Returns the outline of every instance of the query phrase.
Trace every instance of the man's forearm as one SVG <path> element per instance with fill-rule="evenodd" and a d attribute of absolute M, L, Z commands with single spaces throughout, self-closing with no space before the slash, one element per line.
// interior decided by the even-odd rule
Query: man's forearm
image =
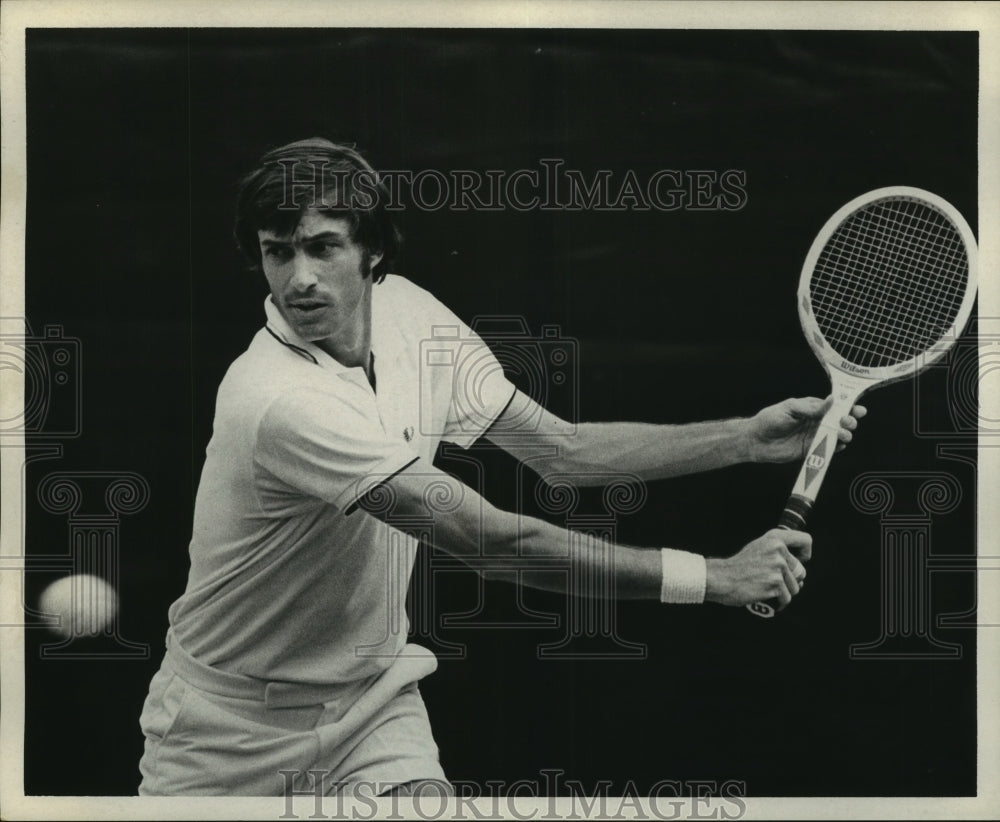
<path fill-rule="evenodd" d="M 654 480 L 720 468 L 749 460 L 748 419 L 730 419 L 726 420 L 678 425 L 657 425 L 631 422 L 589 423 L 579 424 L 574 436 L 567 437 L 557 456 L 548 462 L 546 471 L 569 474 L 580 485 L 588 485 L 587 475 L 610 471 L 633 474 L 645 480 Z"/>
<path fill-rule="evenodd" d="M 800 554 L 803 562 L 811 554 L 811 537 L 803 532 L 774 529 L 748 544 L 734 556 L 724 559 L 710 559 L 684 550 L 631 548 L 577 534 L 537 519 L 520 517 L 521 527 L 516 537 L 508 530 L 494 538 L 487 535 L 484 546 L 490 554 L 498 548 L 507 553 L 516 546 L 516 562 L 505 569 L 507 579 L 512 568 L 518 571 L 517 582 L 534 588 L 587 598 L 653 599 L 672 604 L 693 604 L 715 602 L 730 605 L 743 605 L 764 600 L 775 601 L 783 608 L 799 590 L 806 571 L 793 553 Z M 492 578 L 487 565 L 479 567 L 483 577 Z M 515 515 L 500 513 L 500 521 Z"/>
<path fill-rule="evenodd" d="M 518 524 L 516 538 L 508 523 L 515 515 L 497 512 L 501 515 L 495 522 L 503 523 L 498 530 L 484 534 L 484 548 L 487 554 L 516 555 L 518 559 L 510 568 L 517 568 L 519 582 L 531 587 L 575 596 L 605 598 L 611 595 L 623 599 L 648 599 L 672 602 L 700 602 L 704 600 L 706 588 L 705 560 L 700 556 L 682 551 L 667 551 L 610 544 L 582 533 L 570 531 L 538 519 L 522 516 L 516 518 Z M 484 577 L 504 576 L 486 571 Z"/>

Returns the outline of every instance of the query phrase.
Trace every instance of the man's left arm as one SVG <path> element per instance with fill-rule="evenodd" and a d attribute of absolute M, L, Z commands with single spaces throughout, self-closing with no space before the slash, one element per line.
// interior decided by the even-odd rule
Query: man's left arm
<path fill-rule="evenodd" d="M 831 401 L 812 398 L 789 399 L 761 410 L 753 417 L 674 425 L 627 422 L 578 423 L 575 427 L 544 409 L 519 390 L 485 436 L 520 460 L 530 463 L 542 476 L 558 474 L 581 485 L 602 483 L 601 472 L 631 473 L 647 481 L 710 470 L 744 462 L 784 462 L 801 459 Z M 865 408 L 855 405 L 850 414 L 840 419 L 839 449 L 849 443 Z"/>

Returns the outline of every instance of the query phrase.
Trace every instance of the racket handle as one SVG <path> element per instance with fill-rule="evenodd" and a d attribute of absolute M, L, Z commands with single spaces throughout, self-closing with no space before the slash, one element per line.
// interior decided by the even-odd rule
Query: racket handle
<path fill-rule="evenodd" d="M 804 531 L 813 506 L 813 500 L 799 494 L 791 494 L 779 518 L 777 527 L 783 529 Z"/>
<path fill-rule="evenodd" d="M 801 495 L 793 494 L 789 498 L 779 519 L 777 527 L 784 530 L 805 530 L 806 525 L 813 505 L 813 501 Z M 766 601 L 748 604 L 745 608 L 753 614 L 762 618 L 772 618 L 777 614 L 778 600 L 774 599 Z"/>

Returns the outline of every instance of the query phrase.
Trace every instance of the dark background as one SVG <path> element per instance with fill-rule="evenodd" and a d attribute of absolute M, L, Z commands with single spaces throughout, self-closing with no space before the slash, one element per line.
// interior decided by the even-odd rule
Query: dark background
<path fill-rule="evenodd" d="M 27 631 L 26 793 L 33 794 L 130 794 L 136 791 L 142 742 L 137 716 L 162 652 L 167 608 L 185 585 L 192 505 L 221 376 L 262 323 L 263 278 L 247 272 L 230 239 L 234 183 L 268 147 L 314 134 L 357 143 L 378 168 L 422 170 L 538 168 L 539 158 L 558 158 L 583 172 L 636 170 L 641 181 L 658 169 L 744 169 L 748 203 L 736 212 L 403 212 L 406 253 L 397 268 L 468 319 L 487 314 L 522 315 L 533 331 L 552 323 L 579 345 L 579 401 L 554 396 L 553 410 L 585 420 L 629 419 L 669 423 L 746 414 L 789 395 L 826 394 L 826 378 L 801 338 L 793 298 L 802 261 L 816 231 L 841 204 L 865 191 L 894 183 L 926 188 L 948 199 L 976 226 L 977 37 L 974 33 L 645 31 L 151 30 L 29 30 L 27 38 L 28 194 L 26 307 L 33 330 L 56 323 L 82 346 L 82 436 L 64 441 L 63 458 L 29 465 L 26 491 L 28 554 L 65 552 L 67 521 L 37 507 L 34 488 L 52 470 L 132 471 L 149 481 L 152 496 L 144 511 L 121 519 L 120 634 L 152 647 L 149 659 L 41 660 L 44 628 Z M 937 458 L 941 438 L 916 436 L 915 404 L 946 421 L 947 372 L 937 368 L 919 382 L 890 385 L 867 400 L 871 411 L 853 447 L 836 459 L 814 515 L 815 552 L 806 591 L 782 617 L 763 623 L 739 609 L 617 605 L 619 637 L 648 646 L 641 660 L 539 661 L 537 647 L 562 635 L 554 628 L 442 629 L 438 638 L 467 644 L 465 660 L 448 661 L 421 685 L 449 777 L 476 781 L 538 779 L 542 769 L 560 769 L 590 789 L 600 779 L 646 791 L 658 780 L 742 780 L 751 795 L 958 795 L 975 793 L 976 692 L 974 631 L 936 628 L 938 637 L 963 646 L 958 660 L 850 660 L 848 646 L 880 636 L 879 517 L 854 510 L 847 490 L 858 473 L 882 470 L 946 471 L 968 491 L 957 510 L 934 520 L 934 553 L 974 553 L 974 467 Z M 649 485 L 646 506 L 617 523 L 621 541 L 728 554 L 773 525 L 798 467 L 743 466 Z M 975 604 L 971 574 L 935 574 L 933 612 L 963 611 Z M 514 464 L 481 446 L 488 495 L 499 505 L 516 505 Z M 436 593 L 438 612 L 460 610 L 476 603 L 477 577 L 450 574 Z M 484 596 L 485 618 L 500 620 L 513 613 L 513 588 L 491 582 Z M 525 601 L 540 611 L 562 614 L 563 600 L 531 591 Z M 57 573 L 28 574 L 27 605 Z M 599 494 L 585 494 L 580 511 L 601 511 Z M 109 650 L 105 639 L 78 643 L 82 652 Z"/>

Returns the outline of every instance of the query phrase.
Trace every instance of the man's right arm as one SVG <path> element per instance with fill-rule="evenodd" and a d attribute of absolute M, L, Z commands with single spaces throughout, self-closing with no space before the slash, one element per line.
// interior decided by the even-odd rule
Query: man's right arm
<path fill-rule="evenodd" d="M 750 543 L 731 558 L 703 560 L 686 552 L 667 551 L 618 545 L 607 553 L 591 540 L 575 539 L 569 531 L 539 519 L 500 510 L 463 483 L 419 459 L 405 469 L 379 482 L 379 488 L 360 497 L 359 506 L 388 524 L 405 532 L 408 522 L 434 520 L 434 546 L 462 560 L 486 578 L 499 557 L 523 560 L 518 579 L 527 586 L 574 595 L 591 595 L 607 586 L 589 586 L 587 591 L 569 590 L 566 579 L 596 579 L 614 572 L 615 596 L 624 599 L 671 599 L 672 592 L 681 592 L 678 601 L 690 601 L 692 586 L 700 586 L 703 599 L 733 606 L 776 598 L 783 607 L 798 591 L 806 570 L 793 552 L 803 559 L 809 558 L 811 538 L 802 532 L 773 530 Z M 705 568 L 700 582 L 689 577 L 702 561 Z M 434 499 L 450 499 L 448 506 L 435 506 Z M 575 573 L 565 574 L 566 564 L 578 566 Z M 614 564 L 607 568 L 609 555 Z"/>

